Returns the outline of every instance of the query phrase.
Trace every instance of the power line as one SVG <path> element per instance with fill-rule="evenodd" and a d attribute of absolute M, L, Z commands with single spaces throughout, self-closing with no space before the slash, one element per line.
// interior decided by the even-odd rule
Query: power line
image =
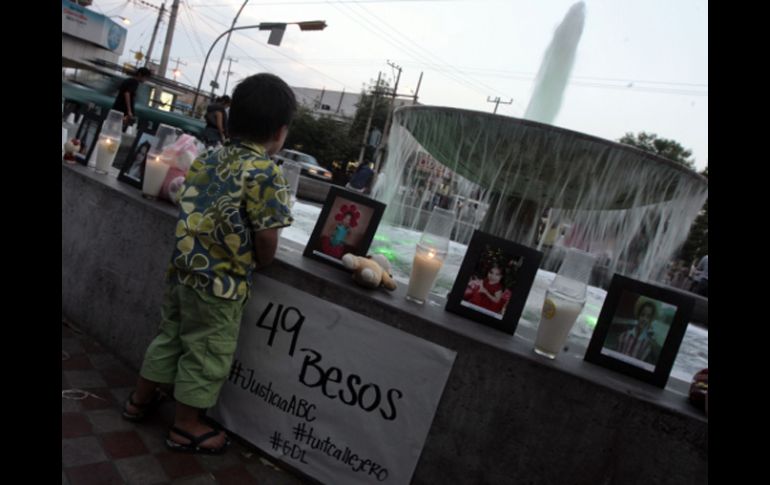
<path fill-rule="evenodd" d="M 361 4 L 390 3 L 438 3 L 461 2 L 467 2 L 467 0 L 337 0 L 336 3 L 344 4 L 348 3 Z M 313 1 L 309 0 L 301 0 L 299 1 L 280 1 L 256 3 L 248 5 L 248 7 L 283 5 L 306 5 L 323 4 L 327 2 L 320 0 Z M 215 7 L 231 7 L 231 4 L 201 4 L 196 6 Z"/>
<path fill-rule="evenodd" d="M 316 72 L 321 75 L 345 87 L 347 87 L 344 82 L 334 78 L 323 72 L 281 51 L 280 49 L 276 48 L 274 52 L 290 60 Z M 265 70 L 271 70 L 269 67 L 263 64 L 258 60 L 241 48 L 235 44 L 233 44 L 237 49 L 243 53 L 245 58 L 250 60 Z M 213 30 L 215 30 L 208 21 L 204 20 L 201 14 L 193 11 L 207 26 Z M 245 38 L 260 45 L 264 47 L 264 44 L 250 37 Z M 214 19 L 208 18 L 208 20 L 215 21 Z M 222 25 L 226 28 L 230 26 Z"/>
<path fill-rule="evenodd" d="M 192 17 L 191 8 L 188 2 L 184 0 L 184 14 L 186 15 L 187 19 L 194 28 L 195 23 Z M 192 31 L 201 53 L 201 57 L 205 57 L 206 50 L 203 44 L 200 39 L 200 37 L 193 27 Z M 190 39 L 190 35 L 184 25 L 184 21 L 182 21 L 181 24 L 186 36 Z"/>
<path fill-rule="evenodd" d="M 363 17 L 359 14 L 351 9 L 352 13 L 362 20 L 371 27 L 370 31 L 392 45 L 409 53 L 417 59 L 422 59 L 424 63 L 425 56 L 411 48 L 403 42 L 382 30 L 379 26 L 368 19 Z M 446 77 L 455 82 L 485 95 L 485 92 L 481 90 L 474 85 L 455 75 L 451 75 L 447 73 L 441 73 Z M 356 21 L 356 19 L 352 17 L 346 12 L 335 6 L 337 5 L 329 4 L 345 15 Z"/>
<path fill-rule="evenodd" d="M 487 102 L 490 102 L 495 103 L 495 107 L 493 113 L 494 114 L 496 114 L 499 104 L 512 104 L 513 100 L 512 97 L 510 101 L 506 102 L 501 101 L 500 97 L 495 97 L 497 98 L 492 99 L 489 97 L 487 97 Z"/>
<path fill-rule="evenodd" d="M 474 87 L 471 88 L 482 94 L 486 94 L 482 90 L 476 87 L 476 84 L 480 85 L 481 87 L 499 94 L 503 94 L 501 91 L 482 82 L 477 79 L 472 78 L 441 58 L 437 55 L 429 51 L 414 41 L 386 22 L 378 16 L 360 4 L 359 8 L 372 17 L 378 22 L 385 26 L 402 38 L 421 52 L 421 57 L 426 58 L 431 57 L 440 61 L 445 66 L 456 73 L 455 76 L 459 76 L 463 79 L 467 79 L 466 84 L 469 83 Z"/>

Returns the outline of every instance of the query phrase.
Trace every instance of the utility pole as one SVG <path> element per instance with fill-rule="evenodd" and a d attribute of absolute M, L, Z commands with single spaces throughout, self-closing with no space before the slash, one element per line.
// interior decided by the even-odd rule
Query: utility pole
<path fill-rule="evenodd" d="M 175 27 L 175 24 L 179 6 L 179 0 L 173 0 L 169 22 L 167 29 L 163 52 L 161 58 L 158 76 L 161 77 L 165 77 L 170 51 L 172 41 Z"/>
<path fill-rule="evenodd" d="M 420 87 L 423 75 L 423 72 L 421 72 L 420 75 L 416 89 L 414 94 L 413 103 L 415 105 L 417 104 L 418 94 Z"/>
<path fill-rule="evenodd" d="M 231 31 L 229 31 L 225 42 L 220 60 L 214 79 L 211 83 L 211 96 L 214 97 L 215 89 L 218 88 L 218 78 L 226 53 L 227 48 L 229 44 L 230 39 L 232 32 L 236 24 L 238 18 L 249 0 L 245 0 L 241 6 L 233 20 L 231 27 Z"/>
<path fill-rule="evenodd" d="M 343 90 L 340 96 L 338 106 L 335 113 L 339 113 L 345 92 L 345 88 L 343 86 Z"/>
<path fill-rule="evenodd" d="M 499 104 L 512 104 L 513 100 L 512 97 L 510 101 L 506 102 L 501 102 L 501 101 L 500 97 L 496 97 L 495 99 L 490 99 L 490 97 L 488 97 L 486 102 L 491 102 L 495 103 L 495 107 L 493 113 L 494 114 L 496 114 L 498 107 Z"/>
<path fill-rule="evenodd" d="M 234 73 L 231 70 L 231 66 L 233 62 L 238 62 L 237 60 L 232 58 L 233 57 L 228 57 L 229 64 L 228 65 L 228 71 L 225 73 L 227 74 L 226 79 L 225 88 L 224 86 L 223 94 L 227 94 L 227 88 L 229 80 L 230 75 Z"/>
<path fill-rule="evenodd" d="M 157 32 L 163 16 L 165 11 L 165 3 L 161 5 L 158 16 L 152 35 L 146 56 L 146 60 L 144 66 L 146 67 L 150 64 L 151 60 L 151 56 L 156 37 Z M 152 6 L 156 9 L 157 7 Z"/>
<path fill-rule="evenodd" d="M 402 71 L 402 67 L 388 61 L 387 64 L 391 67 L 398 70 L 394 87 L 391 99 L 390 108 L 388 111 L 383 135 L 377 150 L 374 173 L 377 174 L 381 163 L 382 154 L 385 145 L 389 137 L 390 128 L 398 86 Z"/>
<path fill-rule="evenodd" d="M 382 73 L 379 72 L 376 84 L 372 94 L 372 100 L 371 107 L 364 134 L 362 143 L 361 148 L 358 159 L 359 166 L 362 163 L 366 145 L 368 140 L 369 131 L 370 129 L 373 116 L 375 110 L 375 106 L 377 97 L 380 87 L 380 81 Z"/>

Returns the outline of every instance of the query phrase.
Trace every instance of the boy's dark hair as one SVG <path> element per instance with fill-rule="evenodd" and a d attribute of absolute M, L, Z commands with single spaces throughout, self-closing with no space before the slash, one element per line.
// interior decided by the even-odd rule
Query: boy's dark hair
<path fill-rule="evenodd" d="M 249 77 L 241 81 L 236 87 L 233 93 L 228 123 L 228 129 L 231 137 L 239 137 L 260 143 L 267 141 L 285 125 L 289 124 L 292 120 L 297 107 L 295 95 L 289 86 L 281 79 L 273 74 L 261 73 Z"/>
<path fill-rule="evenodd" d="M 152 73 L 149 68 L 143 67 L 141 68 L 140 68 L 136 71 L 136 75 L 142 77 L 146 77 L 148 78 L 152 76 Z"/>
<path fill-rule="evenodd" d="M 226 95 L 224 95 L 222 96 L 217 98 L 216 101 L 217 102 L 221 104 L 229 103 L 232 101 L 231 100 L 230 96 Z"/>

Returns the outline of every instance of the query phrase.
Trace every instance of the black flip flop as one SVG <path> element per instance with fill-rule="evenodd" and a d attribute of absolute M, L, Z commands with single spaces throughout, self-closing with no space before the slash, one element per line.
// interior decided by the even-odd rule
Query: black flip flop
<path fill-rule="evenodd" d="M 173 451 L 188 453 L 198 453 L 215 455 L 222 454 L 228 447 L 231 443 L 229 438 L 225 437 L 225 443 L 221 446 L 217 448 L 211 448 L 201 447 L 200 444 L 208 439 L 218 435 L 222 431 L 215 429 L 198 436 L 194 436 L 187 432 L 176 427 L 171 427 L 171 431 L 189 440 L 191 443 L 183 444 L 179 443 L 171 439 L 170 436 L 166 439 L 166 444 L 167 448 Z"/>

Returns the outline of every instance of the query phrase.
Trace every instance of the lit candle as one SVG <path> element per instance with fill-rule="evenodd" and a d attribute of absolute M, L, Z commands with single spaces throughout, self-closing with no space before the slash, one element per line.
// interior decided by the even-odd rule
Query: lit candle
<path fill-rule="evenodd" d="M 95 165 L 95 169 L 97 173 L 107 173 L 113 162 L 119 147 L 120 143 L 117 139 L 104 135 L 100 135 L 97 145 L 97 149 Z"/>
<path fill-rule="evenodd" d="M 144 195 L 149 198 L 156 198 L 159 193 L 166 176 L 169 169 L 169 165 L 163 161 L 159 155 L 152 155 L 147 157 L 145 167 L 142 190 Z"/>
<path fill-rule="evenodd" d="M 418 245 L 413 262 L 412 269 L 406 296 L 410 300 L 422 304 L 426 300 L 427 296 L 431 289 L 443 264 L 443 259 L 442 255 L 432 248 L 426 248 Z"/>

